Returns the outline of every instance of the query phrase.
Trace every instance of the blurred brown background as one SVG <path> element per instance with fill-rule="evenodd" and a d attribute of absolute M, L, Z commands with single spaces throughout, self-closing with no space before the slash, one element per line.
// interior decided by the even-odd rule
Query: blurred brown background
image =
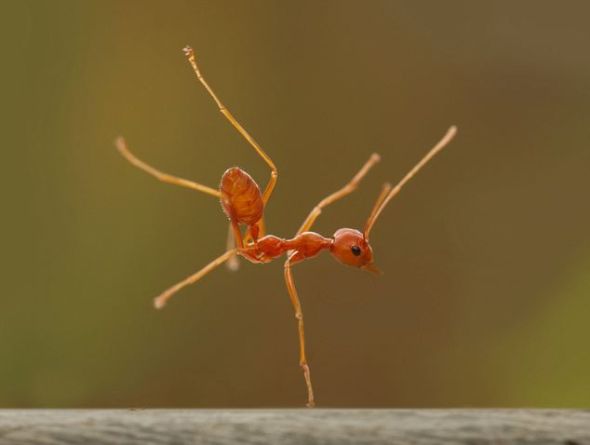
<path fill-rule="evenodd" d="M 371 234 L 378 265 L 386 273 L 379 278 L 339 265 L 325 254 L 294 269 L 306 317 L 310 360 L 319 406 L 589 406 L 590 398 L 589 312 L 590 272 L 590 174 L 590 3 L 584 1 L 450 2 L 341 1 L 21 2 L 3 9 L 2 42 L 3 202 L 2 309 L 0 313 L 0 407 L 90 407 L 157 406 L 230 407 L 303 406 L 306 392 L 297 361 L 296 327 L 279 261 L 263 267 L 244 263 L 237 274 L 221 268 L 178 295 L 163 312 L 152 309 L 152 297 L 222 253 L 228 228 L 218 203 L 209 197 L 161 183 L 131 167 L 114 151 L 113 138 L 123 133 L 138 156 L 168 172 L 215 186 L 225 168 L 238 164 L 264 184 L 269 174 L 265 165 L 226 122 L 196 80 L 180 49 L 188 43 L 194 47 L 205 75 L 229 108 L 269 153 L 279 167 L 279 184 L 266 213 L 271 233 L 290 237 L 315 203 L 347 181 L 373 150 L 384 158 L 355 194 L 333 206 L 321 216 L 315 229 L 329 236 L 337 227 L 361 227 L 383 182 L 398 180 L 453 123 L 459 126 L 459 137 L 390 204 Z"/>

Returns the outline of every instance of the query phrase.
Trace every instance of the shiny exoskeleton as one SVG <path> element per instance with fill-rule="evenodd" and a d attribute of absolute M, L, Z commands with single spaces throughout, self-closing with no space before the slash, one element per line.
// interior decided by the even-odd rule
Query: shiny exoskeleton
<path fill-rule="evenodd" d="M 440 141 L 409 171 L 395 187 L 385 183 L 362 231 L 350 228 L 339 229 L 329 238 L 309 230 L 324 208 L 354 191 L 362 179 L 380 159 L 379 155 L 373 153 L 356 175 L 343 187 L 320 201 L 311 211 L 293 238 L 282 238 L 265 233 L 264 209 L 275 187 L 278 176 L 276 167 L 270 158 L 220 101 L 199 71 L 193 50 L 186 46 L 185 52 L 196 76 L 215 102 L 220 111 L 268 165 L 271 170 L 270 178 L 263 192 L 251 176 L 239 167 L 228 168 L 223 175 L 218 190 L 196 182 L 163 173 L 134 156 L 129 150 L 123 138 L 117 138 L 116 145 L 122 155 L 132 164 L 162 181 L 199 191 L 219 199 L 223 210 L 230 223 L 227 251 L 195 273 L 166 290 L 155 299 L 155 307 L 162 308 L 171 296 L 186 286 L 196 282 L 212 270 L 224 263 L 235 270 L 238 265 L 236 255 L 254 263 L 267 263 L 284 255 L 288 256 L 284 265 L 285 281 L 297 320 L 300 346 L 299 363 L 303 371 L 307 389 L 307 407 L 315 406 L 315 401 L 309 366 L 306 357 L 303 315 L 291 268 L 294 264 L 313 257 L 324 251 L 328 251 L 341 263 L 375 273 L 379 272 L 373 262 L 373 251 L 369 243 L 369 234 L 376 220 L 387 204 L 401 189 L 432 157 L 446 146 L 456 133 L 456 127 L 451 127 Z"/>

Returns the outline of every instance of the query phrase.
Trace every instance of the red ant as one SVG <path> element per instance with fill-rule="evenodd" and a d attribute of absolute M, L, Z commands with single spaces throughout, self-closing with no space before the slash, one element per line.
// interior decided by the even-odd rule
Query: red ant
<path fill-rule="evenodd" d="M 327 250 L 341 263 L 375 273 L 380 273 L 373 263 L 373 252 L 369 242 L 369 234 L 375 222 L 386 205 L 401 189 L 430 159 L 447 145 L 456 134 L 456 127 L 451 127 L 444 136 L 402 179 L 395 187 L 385 183 L 362 231 L 349 228 L 338 229 L 332 237 L 325 237 L 309 230 L 324 208 L 354 191 L 362 179 L 380 158 L 378 154 L 372 154 L 357 174 L 343 187 L 322 200 L 311 211 L 293 238 L 285 239 L 272 235 L 266 235 L 263 214 L 277 181 L 278 171 L 271 159 L 221 102 L 201 74 L 192 49 L 187 46 L 184 51 L 198 79 L 216 103 L 220 111 L 255 150 L 271 169 L 270 178 L 263 193 L 250 175 L 238 167 L 230 168 L 223 173 L 219 190 L 188 180 L 163 173 L 138 159 L 129 151 L 123 138 L 118 138 L 116 144 L 119 151 L 131 164 L 152 175 L 161 181 L 193 189 L 220 199 L 222 207 L 230 222 L 227 251 L 194 274 L 166 290 L 154 300 L 155 307 L 161 309 L 170 297 L 186 286 L 194 283 L 226 261 L 231 269 L 237 269 L 237 254 L 254 263 L 267 263 L 287 253 L 287 259 L 284 265 L 284 277 L 298 324 L 300 351 L 299 363 L 303 371 L 308 393 L 307 406 L 312 408 L 315 404 L 309 366 L 306 358 L 303 313 L 291 271 L 292 266 Z M 247 226 L 243 236 L 239 225 Z"/>

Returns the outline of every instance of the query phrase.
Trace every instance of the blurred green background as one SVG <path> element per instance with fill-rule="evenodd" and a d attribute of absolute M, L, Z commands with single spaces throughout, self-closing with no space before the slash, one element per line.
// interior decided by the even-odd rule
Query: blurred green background
<path fill-rule="evenodd" d="M 314 204 L 348 180 L 373 150 L 383 159 L 355 194 L 327 209 L 314 228 L 328 236 L 340 227 L 361 227 L 384 180 L 397 181 L 453 123 L 459 126 L 459 137 L 390 204 L 371 234 L 377 262 L 385 274 L 378 278 L 340 265 L 325 254 L 294 269 L 306 318 L 310 362 L 319 406 L 437 407 L 456 406 L 588 406 L 590 402 L 590 296 L 590 146 L 590 3 L 585 1 L 449 2 L 254 1 L 98 1 L 16 2 L 3 8 L 2 44 L 3 202 L 2 309 L 0 313 L 0 407 L 222 407 L 304 406 L 306 389 L 298 366 L 296 326 L 282 275 L 282 260 L 263 267 L 244 263 L 237 274 L 221 268 L 175 297 L 164 311 L 154 311 L 151 298 L 223 252 L 228 225 L 216 199 L 161 183 L 132 167 L 114 150 L 113 139 L 122 133 L 138 156 L 163 170 L 215 187 L 227 166 L 240 165 L 264 185 L 269 170 L 224 119 L 194 77 L 180 49 L 187 44 L 194 46 L 205 76 L 231 110 L 274 159 L 280 171 L 278 186 L 266 214 L 271 233 L 291 237 Z"/>

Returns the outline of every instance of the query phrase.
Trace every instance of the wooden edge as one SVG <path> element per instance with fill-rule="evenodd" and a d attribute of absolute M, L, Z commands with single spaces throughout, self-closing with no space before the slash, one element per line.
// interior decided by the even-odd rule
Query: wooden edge
<path fill-rule="evenodd" d="M 152 444 L 316 444 L 329 445 L 368 444 L 535 444 L 590 445 L 590 411 L 577 410 L 475 409 L 405 410 L 377 409 L 329 409 L 177 410 L 0 410 L 0 445 L 39 444 L 115 444 L 119 445 Z"/>

